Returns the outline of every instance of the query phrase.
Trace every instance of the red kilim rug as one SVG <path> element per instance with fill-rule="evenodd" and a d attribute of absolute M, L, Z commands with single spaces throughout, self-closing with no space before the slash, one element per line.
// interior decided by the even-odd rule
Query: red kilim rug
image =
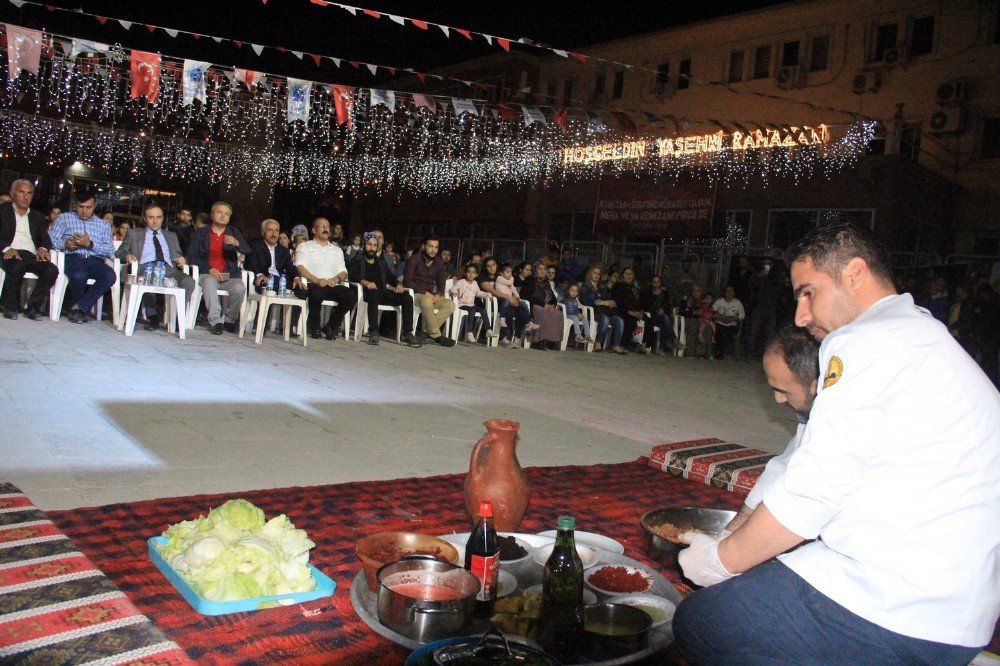
<path fill-rule="evenodd" d="M 192 659 L 205 664 L 401 664 L 409 652 L 376 634 L 359 619 L 350 604 L 349 587 L 361 566 L 354 552 L 356 540 L 367 534 L 391 529 L 435 534 L 469 530 L 463 496 L 463 474 L 426 478 L 254 491 L 232 495 L 204 495 L 50 512 L 49 517 L 169 638 L 184 648 Z M 227 499 L 239 496 L 261 507 L 269 517 L 283 512 L 317 544 L 310 561 L 338 583 L 334 597 L 288 607 L 213 617 L 198 615 L 151 564 L 146 553 L 146 539 L 161 533 L 168 525 L 204 514 Z M 635 462 L 611 465 L 530 468 L 526 471 L 531 487 L 530 505 L 519 531 L 534 532 L 554 528 L 558 514 L 575 514 L 578 529 L 609 535 L 625 544 L 627 555 L 657 568 L 686 592 L 675 571 L 656 563 L 638 519 L 647 510 L 668 506 L 703 506 L 734 509 L 743 501 L 735 494 L 653 470 L 643 457 Z M 671 658 L 663 656 L 649 663 L 667 663 Z"/>

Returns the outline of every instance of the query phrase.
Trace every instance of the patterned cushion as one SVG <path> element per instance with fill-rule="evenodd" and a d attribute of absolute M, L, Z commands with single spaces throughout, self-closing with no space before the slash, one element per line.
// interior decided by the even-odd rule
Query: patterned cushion
<path fill-rule="evenodd" d="M 714 438 L 660 444 L 653 447 L 649 459 L 649 466 L 696 481 L 728 490 L 742 496 L 748 494 L 767 463 L 775 455 L 733 444 Z"/>

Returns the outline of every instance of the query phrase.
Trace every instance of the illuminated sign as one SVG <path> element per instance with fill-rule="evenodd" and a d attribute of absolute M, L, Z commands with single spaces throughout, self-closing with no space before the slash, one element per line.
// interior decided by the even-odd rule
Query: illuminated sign
<path fill-rule="evenodd" d="M 726 150 L 737 151 L 778 148 L 792 148 L 829 143 L 829 133 L 826 124 L 816 127 L 808 126 L 726 133 L 721 131 L 715 133 L 673 138 L 662 138 L 649 141 L 634 141 L 562 149 L 564 164 L 588 164 L 596 162 L 638 159 L 657 156 L 662 158 L 715 153 Z"/>

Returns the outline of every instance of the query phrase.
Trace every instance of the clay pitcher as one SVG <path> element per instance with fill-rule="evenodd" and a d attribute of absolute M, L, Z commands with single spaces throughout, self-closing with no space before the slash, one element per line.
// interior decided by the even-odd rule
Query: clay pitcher
<path fill-rule="evenodd" d="M 495 529 L 500 532 L 515 532 L 520 524 L 528 504 L 529 492 L 528 482 L 516 456 L 516 440 L 520 423 L 502 419 L 492 419 L 484 422 L 487 432 L 475 445 L 471 453 L 470 468 L 464 483 L 466 505 L 471 521 L 475 524 L 480 500 L 490 500 L 493 504 Z"/>

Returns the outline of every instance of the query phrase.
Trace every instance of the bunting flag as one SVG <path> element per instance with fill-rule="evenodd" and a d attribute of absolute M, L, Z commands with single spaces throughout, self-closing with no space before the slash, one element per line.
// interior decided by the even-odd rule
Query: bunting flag
<path fill-rule="evenodd" d="M 510 105 L 502 103 L 499 106 L 499 119 L 502 121 L 510 121 L 517 117 L 518 113 L 517 109 Z"/>
<path fill-rule="evenodd" d="M 131 73 L 131 99 L 135 99 L 144 95 L 152 104 L 156 104 L 158 97 L 161 59 L 160 55 L 134 50 L 131 53 L 130 69 Z"/>
<path fill-rule="evenodd" d="M 596 111 L 588 109 L 586 112 L 588 119 L 588 131 L 593 132 L 605 132 L 607 128 Z"/>
<path fill-rule="evenodd" d="M 535 123 L 545 123 L 545 119 L 543 114 L 537 107 L 533 106 L 523 105 L 522 110 L 525 126 L 529 126 Z"/>
<path fill-rule="evenodd" d="M 249 89 L 251 89 L 261 81 L 263 75 L 259 72 L 247 69 L 234 68 L 235 78 L 238 82 L 242 83 Z"/>
<path fill-rule="evenodd" d="M 107 55 L 111 48 L 108 44 L 79 39 L 73 39 L 69 55 L 69 59 L 74 59 L 81 53 L 103 54 Z"/>
<path fill-rule="evenodd" d="M 473 102 L 467 99 L 454 97 L 451 98 L 456 117 L 460 116 L 467 113 L 474 116 L 479 116 L 478 111 Z"/>
<path fill-rule="evenodd" d="M 348 131 L 353 131 L 353 121 L 351 117 L 351 112 L 353 109 L 355 88 L 341 85 L 332 85 L 334 103 L 337 117 L 337 121 L 339 125 L 347 124 Z"/>
<path fill-rule="evenodd" d="M 424 108 L 428 109 L 432 113 L 436 113 L 436 102 L 429 96 L 413 92 L 412 97 L 414 104 L 417 109 Z"/>
<path fill-rule="evenodd" d="M 5 24 L 7 35 L 8 67 L 8 76 L 10 81 L 16 79 L 23 70 L 38 76 L 42 44 L 42 32 L 8 24 Z"/>
<path fill-rule="evenodd" d="M 388 90 L 374 89 L 370 89 L 370 106 L 373 107 L 379 105 L 383 105 L 387 107 L 390 112 L 395 110 L 396 101 L 394 92 Z"/>
<path fill-rule="evenodd" d="M 206 70 L 212 65 L 209 62 L 197 61 L 185 59 L 183 67 L 183 89 L 182 104 L 185 106 L 192 105 L 195 99 L 200 100 L 203 104 L 207 102 L 205 75 Z"/>
<path fill-rule="evenodd" d="M 627 134 L 637 134 L 638 130 L 633 120 L 623 111 L 613 111 L 612 113 L 617 120 L 623 132 Z"/>
<path fill-rule="evenodd" d="M 553 118 L 560 128 L 562 129 L 563 133 L 568 133 L 568 122 L 566 116 L 567 111 L 565 107 L 562 107 L 555 112 Z"/>
<path fill-rule="evenodd" d="M 288 78 L 287 115 L 287 122 L 291 123 L 297 120 L 307 122 L 310 114 L 310 97 L 312 81 Z"/>

